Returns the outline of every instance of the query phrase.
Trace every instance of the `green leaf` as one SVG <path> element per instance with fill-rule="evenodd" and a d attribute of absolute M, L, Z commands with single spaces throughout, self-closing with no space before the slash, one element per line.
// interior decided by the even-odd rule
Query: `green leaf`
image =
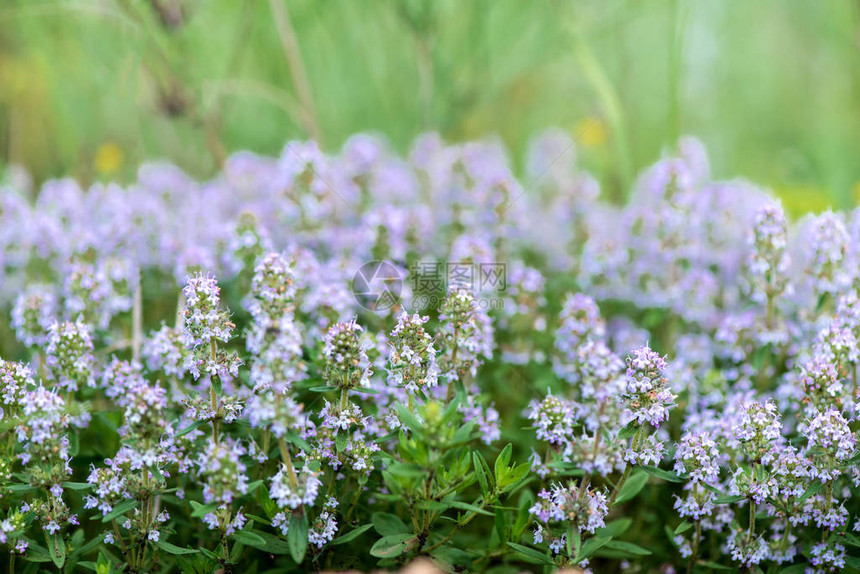
<path fill-rule="evenodd" d="M 195 518 L 202 518 L 206 515 L 213 512 L 217 509 L 217 505 L 214 504 L 204 505 L 192 500 L 190 504 L 193 510 L 192 511 L 191 516 Z"/>
<path fill-rule="evenodd" d="M 713 570 L 734 570 L 734 568 L 719 564 L 714 562 L 708 561 L 702 561 L 697 564 Z M 804 569 L 800 571 L 805 571 L 805 564 Z"/>
<path fill-rule="evenodd" d="M 635 435 L 639 428 L 639 423 L 635 420 L 629 422 L 626 426 L 621 429 L 618 434 L 618 440 L 624 440 L 629 439 Z"/>
<path fill-rule="evenodd" d="M 338 388 L 334 386 L 316 386 L 308 389 L 311 392 L 321 393 L 332 392 L 338 390 Z"/>
<path fill-rule="evenodd" d="M 263 540 L 263 544 L 258 544 L 252 541 L 246 543 L 247 545 L 261 550 L 270 554 L 285 555 L 290 553 L 289 545 L 283 540 L 267 532 L 258 531 L 254 533 Z"/>
<path fill-rule="evenodd" d="M 348 438 L 346 432 L 340 432 L 336 434 L 335 438 L 336 452 L 341 453 L 347 448 Z"/>
<path fill-rule="evenodd" d="M 199 550 L 200 552 L 212 560 L 216 562 L 218 562 L 220 559 L 217 554 L 216 554 L 210 550 L 204 547 L 200 547 Z"/>
<path fill-rule="evenodd" d="M 547 555 L 538 551 L 538 550 L 508 541 L 507 545 L 520 554 L 531 559 L 529 561 L 550 566 L 554 566 L 555 564 L 553 560 Z"/>
<path fill-rule="evenodd" d="M 66 560 L 66 551 L 65 542 L 59 532 L 52 534 L 45 532 L 45 536 L 47 543 L 50 556 L 57 568 L 61 570 Z"/>
<path fill-rule="evenodd" d="M 431 552 L 431 554 L 435 560 L 442 563 L 442 569 L 447 572 L 469 571 L 469 567 L 472 562 L 472 558 L 469 553 L 459 549 L 448 546 L 443 546 Z"/>
<path fill-rule="evenodd" d="M 83 545 L 77 548 L 68 555 L 70 559 L 83 555 L 87 553 L 103 542 L 104 536 L 100 534 Z M 76 532 L 82 532 L 80 529 Z"/>
<path fill-rule="evenodd" d="M 28 492 L 37 490 L 36 488 L 28 484 L 17 484 L 6 487 L 9 492 L 18 493 Z"/>
<path fill-rule="evenodd" d="M 690 522 L 685 520 L 678 525 L 674 531 L 673 535 L 679 535 L 693 527 L 693 524 Z"/>
<path fill-rule="evenodd" d="M 605 545 L 606 548 L 621 551 L 638 556 L 644 556 L 652 554 L 652 552 L 642 547 L 630 542 L 614 540 L 610 540 Z"/>
<path fill-rule="evenodd" d="M 714 504 L 718 505 L 727 504 L 731 504 L 736 503 L 742 501 L 746 499 L 746 497 L 742 495 L 724 495 L 714 499 Z"/>
<path fill-rule="evenodd" d="M 249 546 L 258 547 L 265 544 L 265 540 L 257 533 L 252 530 L 243 529 L 245 530 L 236 530 L 232 536 L 236 541 Z"/>
<path fill-rule="evenodd" d="M 371 522 L 376 532 L 382 536 L 386 536 L 398 534 L 404 534 L 409 532 L 408 528 L 405 524 L 398 516 L 389 513 L 375 512 L 371 517 Z"/>
<path fill-rule="evenodd" d="M 497 457 L 494 466 L 494 474 L 497 483 L 499 483 L 507 471 L 507 466 L 510 461 L 512 454 L 512 444 L 508 443 Z"/>
<path fill-rule="evenodd" d="M 449 502 L 437 501 L 430 500 L 428 501 L 423 501 L 416 504 L 414 507 L 423 510 L 427 510 L 439 512 L 443 512 L 452 506 Z"/>
<path fill-rule="evenodd" d="M 684 480 L 675 473 L 651 466 L 642 465 L 640 468 L 652 476 L 670 482 L 680 483 Z"/>
<path fill-rule="evenodd" d="M 292 444 L 306 452 L 312 450 L 309 444 L 303 439 L 294 433 L 286 433 L 283 437 L 287 443 Z"/>
<path fill-rule="evenodd" d="M 595 536 L 602 537 L 615 537 L 620 535 L 627 531 L 634 521 L 629 518 L 620 518 L 610 522 L 603 528 L 597 531 Z"/>
<path fill-rule="evenodd" d="M 189 548 L 183 548 L 170 543 L 166 541 L 155 541 L 155 545 L 162 550 L 170 554 L 177 555 L 183 555 L 194 554 L 198 553 L 198 550 Z"/>
<path fill-rule="evenodd" d="M 503 479 L 497 481 L 502 492 L 506 492 L 510 489 L 514 488 L 518 483 L 528 475 L 532 465 L 530 462 L 524 462 L 508 470 L 502 478 Z"/>
<path fill-rule="evenodd" d="M 798 503 L 802 503 L 806 501 L 810 497 L 818 492 L 824 486 L 824 482 L 818 482 L 811 485 L 798 500 Z"/>
<path fill-rule="evenodd" d="M 401 403 L 397 403 L 397 411 L 398 417 L 405 427 L 414 432 L 420 434 L 423 429 L 423 426 L 416 416 L 409 410 L 407 406 Z"/>
<path fill-rule="evenodd" d="M 89 483 L 79 482 L 63 482 L 62 484 L 63 488 L 67 488 L 67 489 L 79 491 L 80 490 L 87 490 L 92 487 Z"/>
<path fill-rule="evenodd" d="M 69 441 L 69 456 L 75 457 L 79 454 L 80 444 L 80 436 L 76 433 L 72 433 L 68 435 Z"/>
<path fill-rule="evenodd" d="M 380 558 L 393 558 L 401 555 L 405 552 L 417 541 L 414 534 L 394 534 L 383 537 L 375 542 L 370 551 L 370 555 Z"/>
<path fill-rule="evenodd" d="M 463 424 L 454 434 L 451 438 L 450 444 L 454 445 L 461 444 L 468 442 L 477 423 L 476 418 Z"/>
<path fill-rule="evenodd" d="M 856 547 L 860 547 L 860 538 L 857 537 L 849 533 L 845 533 L 843 541 L 846 544 Z"/>
<path fill-rule="evenodd" d="M 489 516 L 493 516 L 494 514 L 475 505 L 460 501 L 452 501 L 448 503 L 453 507 L 460 509 L 469 511 L 478 514 Z"/>
<path fill-rule="evenodd" d="M 485 495 L 489 494 L 489 485 L 488 478 L 484 469 L 479 459 L 479 456 L 477 452 L 473 452 L 472 455 L 473 459 L 473 463 L 475 471 L 482 493 Z"/>
<path fill-rule="evenodd" d="M 619 493 L 615 502 L 620 503 L 627 501 L 635 497 L 644 487 L 647 484 L 649 476 L 647 472 L 637 471 L 631 474 Z"/>
<path fill-rule="evenodd" d="M 293 513 L 290 520 L 287 541 L 291 556 L 297 564 L 301 564 L 305 557 L 308 544 L 308 522 L 306 514 Z"/>
<path fill-rule="evenodd" d="M 126 500 L 114 506 L 111 512 L 101 518 L 103 523 L 109 522 L 123 515 L 137 506 L 137 501 L 133 499 Z"/>
<path fill-rule="evenodd" d="M 373 527 L 373 524 L 365 524 L 350 531 L 332 540 L 331 545 L 333 546 L 343 544 L 351 541 L 357 538 L 367 531 Z"/>
<path fill-rule="evenodd" d="M 220 397 L 223 393 L 222 384 L 219 376 L 218 375 L 210 377 L 210 382 L 216 394 Z"/>
<path fill-rule="evenodd" d="M 189 433 L 197 428 L 203 424 L 203 421 L 197 420 L 184 428 L 178 431 L 175 435 L 176 437 L 180 437 L 185 435 Z"/>
<path fill-rule="evenodd" d="M 497 508 L 494 515 L 494 526 L 500 541 L 505 541 L 510 538 L 509 533 L 510 529 L 508 521 L 509 521 L 509 515 L 504 510 Z"/>
<path fill-rule="evenodd" d="M 582 547 L 573 560 L 576 563 L 580 562 L 590 557 L 599 549 L 610 542 L 613 538 L 609 537 L 595 537 L 590 539 L 582 545 Z"/>

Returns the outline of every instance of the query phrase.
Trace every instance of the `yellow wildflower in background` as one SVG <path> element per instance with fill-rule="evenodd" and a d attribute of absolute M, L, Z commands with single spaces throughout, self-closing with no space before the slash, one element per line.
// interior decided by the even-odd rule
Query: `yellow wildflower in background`
<path fill-rule="evenodd" d="M 603 119 L 599 117 L 591 116 L 583 119 L 578 122 L 574 128 L 573 137 L 579 137 L 578 142 L 584 147 L 595 147 L 605 145 L 608 136 L 607 127 Z"/>
<path fill-rule="evenodd" d="M 124 156 L 122 149 L 115 142 L 106 142 L 97 149 L 94 159 L 94 166 L 96 171 L 101 175 L 110 175 L 118 171 L 123 164 Z"/>

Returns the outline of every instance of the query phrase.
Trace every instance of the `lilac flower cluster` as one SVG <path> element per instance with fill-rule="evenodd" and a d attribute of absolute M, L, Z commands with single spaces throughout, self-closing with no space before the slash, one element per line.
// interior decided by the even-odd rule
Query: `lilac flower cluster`
<path fill-rule="evenodd" d="M 237 375 L 240 362 L 236 354 L 218 349 L 218 343 L 228 343 L 235 325 L 230 322 L 228 313 L 220 308 L 220 289 L 214 277 L 198 274 L 189 279 L 183 291 L 185 302 L 183 330 L 185 344 L 191 352 L 186 361 L 186 367 L 197 379 L 203 371 L 210 376 L 225 378 Z"/>
<path fill-rule="evenodd" d="M 242 153 L 229 157 L 218 177 L 201 185 L 167 164 L 146 165 L 127 189 L 99 184 L 85 191 L 70 180 L 47 182 L 35 200 L 13 191 L 0 194 L 0 305 L 6 306 L 17 342 L 0 340 L 0 364 L 0 546 L 18 559 L 123 571 L 387 568 L 422 556 L 450 571 L 521 568 L 523 564 L 614 571 L 625 561 L 642 572 L 708 568 L 779 570 L 792 564 L 816 573 L 857 567 L 857 469 L 856 431 L 860 414 L 860 213 L 825 213 L 790 222 L 778 201 L 748 183 L 712 181 L 702 145 L 687 138 L 639 177 L 625 206 L 601 200 L 597 182 L 559 153 L 572 143 L 557 131 L 535 140 L 527 162 L 537 193 L 524 193 L 501 146 L 491 141 L 447 146 L 433 133 L 419 138 L 406 158 L 397 158 L 375 137 L 355 136 L 333 155 L 310 143 L 291 142 L 278 159 Z M 439 302 L 425 306 L 407 284 L 389 312 L 368 313 L 353 295 L 351 280 L 362 264 L 379 259 L 405 271 L 418 262 L 455 262 L 477 269 L 477 282 L 452 277 Z M 481 281 L 481 265 L 506 262 L 505 290 Z"/>

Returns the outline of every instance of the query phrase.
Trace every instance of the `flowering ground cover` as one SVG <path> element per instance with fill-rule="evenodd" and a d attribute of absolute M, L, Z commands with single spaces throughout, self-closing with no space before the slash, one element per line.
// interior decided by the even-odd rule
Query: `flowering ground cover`
<path fill-rule="evenodd" d="M 0 194 L 0 393 L 0 540 L 11 571 L 245 572 L 396 568 L 425 557 L 444 570 L 509 572 L 574 567 L 599 572 L 833 572 L 860 567 L 857 449 L 860 312 L 860 213 L 824 213 L 789 222 L 775 198 L 745 181 L 712 181 L 702 145 L 688 138 L 639 176 L 624 206 L 602 201 L 596 181 L 577 169 L 572 143 L 558 131 L 535 138 L 518 179 L 502 147 L 491 141 L 448 146 L 433 134 L 418 138 L 407 157 L 398 157 L 372 136 L 354 136 L 338 154 L 324 154 L 312 143 L 290 142 L 277 159 L 242 153 L 231 156 L 218 178 L 198 183 L 166 163 L 145 165 L 133 186 L 96 185 L 84 191 L 72 180 L 49 181 L 34 198 L 11 188 Z"/>

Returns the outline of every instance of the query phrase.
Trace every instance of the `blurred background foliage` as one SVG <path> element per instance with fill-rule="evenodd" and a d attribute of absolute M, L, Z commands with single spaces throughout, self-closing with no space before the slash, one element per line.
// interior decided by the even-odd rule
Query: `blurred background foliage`
<path fill-rule="evenodd" d="M 289 138 L 319 137 L 327 150 L 336 150 L 350 134 L 364 130 L 383 134 L 397 150 L 405 151 L 416 134 L 437 129 L 449 142 L 499 135 L 519 168 L 530 137 L 544 127 L 559 126 L 578 138 L 579 163 L 596 175 L 611 196 L 621 198 L 638 170 L 654 161 L 681 134 L 694 134 L 706 142 L 716 177 L 745 177 L 779 192 L 792 212 L 854 205 L 860 193 L 860 163 L 854 158 L 860 143 L 860 4 L 857 0 L 779 0 L 700 2 L 689 0 L 545 1 L 491 0 L 1 0 L 0 5 L 0 166 L 21 165 L 39 181 L 70 174 L 86 183 L 101 179 L 132 180 L 140 162 L 165 157 L 200 178 L 213 174 L 229 152 L 242 149 L 275 155 Z"/>

